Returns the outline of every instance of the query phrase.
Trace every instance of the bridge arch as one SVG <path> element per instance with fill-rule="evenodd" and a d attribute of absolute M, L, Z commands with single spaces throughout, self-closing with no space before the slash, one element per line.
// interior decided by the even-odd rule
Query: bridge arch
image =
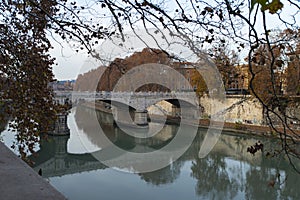
<path fill-rule="evenodd" d="M 164 115 L 168 115 L 174 117 L 182 117 L 183 110 L 185 110 L 185 115 L 190 112 L 192 114 L 187 117 L 190 118 L 197 118 L 201 117 L 204 110 L 203 106 L 202 106 L 196 102 L 191 102 L 192 100 L 179 99 L 175 98 L 168 98 L 166 99 L 159 99 L 155 101 L 152 102 L 152 105 L 149 105 L 147 108 L 150 114 L 154 114 L 163 113 Z"/>
<path fill-rule="evenodd" d="M 103 102 L 112 106 L 114 106 L 118 108 L 125 109 L 129 110 L 128 109 L 133 111 L 136 110 L 136 107 L 132 106 L 134 105 L 127 104 L 123 101 L 120 101 L 108 99 L 102 99 L 104 100 L 98 99 L 97 101 Z"/>

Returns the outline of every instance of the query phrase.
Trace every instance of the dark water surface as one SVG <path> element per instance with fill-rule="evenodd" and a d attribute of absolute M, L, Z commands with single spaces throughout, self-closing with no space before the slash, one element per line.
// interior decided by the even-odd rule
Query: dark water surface
<path fill-rule="evenodd" d="M 50 142 L 42 142 L 39 151 L 39 157 L 32 159 L 36 162 L 34 168 L 36 170 L 42 169 L 43 175 L 53 186 L 71 200 L 80 199 L 122 200 L 128 199 L 135 200 L 147 200 L 160 199 L 164 200 L 183 199 L 191 200 L 196 199 L 300 199 L 300 175 L 295 172 L 285 158 L 267 158 L 263 153 L 259 152 L 254 156 L 246 152 L 247 148 L 259 140 L 263 142 L 266 149 L 276 149 L 278 141 L 239 135 L 234 135 L 224 132 L 213 150 L 203 159 L 198 158 L 200 146 L 206 133 L 206 129 L 199 129 L 194 141 L 183 155 L 170 165 L 159 170 L 146 173 L 131 173 L 110 168 L 98 161 L 91 153 L 103 150 L 104 148 L 99 140 L 97 129 L 91 116 L 94 111 L 79 107 L 73 109 L 69 116 L 68 123 L 71 132 L 70 136 L 49 137 Z M 168 144 L 174 137 L 178 129 L 177 125 L 167 125 L 156 135 L 147 139 L 138 139 L 128 135 L 114 125 L 112 116 L 101 112 L 97 112 L 97 117 L 103 130 L 108 138 L 117 146 L 125 150 L 138 153 L 155 151 Z M 150 123 L 150 127 L 160 126 L 158 124 Z M 159 162 L 159 158 L 148 161 L 150 162 Z M 300 167 L 300 162 L 295 163 Z"/>

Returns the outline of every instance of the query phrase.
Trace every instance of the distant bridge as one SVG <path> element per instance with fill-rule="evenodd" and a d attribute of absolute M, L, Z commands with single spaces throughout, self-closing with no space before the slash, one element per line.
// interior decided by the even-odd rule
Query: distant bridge
<path fill-rule="evenodd" d="M 63 104 L 67 102 L 71 103 L 76 104 L 80 102 L 91 102 L 100 101 L 105 102 L 111 104 L 114 109 L 117 110 L 117 121 L 124 122 L 129 119 L 128 114 L 124 111 L 128 111 L 128 107 L 134 110 L 135 115 L 134 117 L 134 121 L 136 125 L 147 125 L 147 108 L 161 101 L 167 101 L 173 105 L 172 110 L 172 115 L 176 116 L 177 113 L 180 113 L 180 116 L 185 119 L 200 119 L 200 113 L 199 100 L 194 92 L 127 92 L 110 92 L 106 91 L 96 92 L 63 91 L 55 91 L 55 99 L 58 103 Z"/>
<path fill-rule="evenodd" d="M 198 98 L 194 92 L 112 92 L 108 91 L 94 92 L 89 92 L 67 91 L 54 91 L 55 98 L 58 102 L 62 104 L 66 101 L 70 101 L 75 104 L 81 100 L 88 101 L 98 101 L 96 100 L 105 101 L 112 101 L 122 103 L 127 105 L 137 110 L 144 110 L 150 106 L 154 104 L 163 100 L 167 100 L 171 102 L 175 105 L 178 106 L 194 105 L 198 105 Z"/>

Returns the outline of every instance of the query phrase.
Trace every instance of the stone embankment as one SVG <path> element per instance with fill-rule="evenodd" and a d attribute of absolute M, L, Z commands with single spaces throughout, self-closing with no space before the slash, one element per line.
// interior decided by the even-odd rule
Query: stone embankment
<path fill-rule="evenodd" d="M 0 190 L 0 199 L 3 200 L 50 200 L 61 200 L 67 199 L 45 180 L 39 175 L 30 167 L 5 146 L 1 141 L 0 143 Z"/>
<path fill-rule="evenodd" d="M 266 137 L 278 137 L 278 136 L 270 126 L 259 125 L 255 124 L 246 124 L 235 122 L 236 123 L 230 122 L 224 122 L 224 124 L 219 124 L 221 126 L 218 126 L 218 121 L 213 123 L 215 123 L 217 128 L 218 127 L 222 127 L 222 131 L 230 132 L 238 134 L 245 134 Z M 149 114 L 149 119 L 154 122 L 165 122 L 168 124 L 179 124 L 180 122 L 194 126 L 197 126 L 203 128 L 207 128 L 210 126 L 211 120 L 207 119 L 193 120 L 189 120 L 181 121 L 181 117 L 177 117 L 167 116 L 167 118 L 161 115 L 155 114 Z M 108 104 L 101 102 L 89 103 L 87 102 L 81 105 L 83 106 L 94 109 L 111 114 L 112 112 L 111 108 L 110 108 L 109 104 Z M 296 134 L 300 135 L 300 130 L 293 130 L 295 134 Z M 282 128 L 276 128 L 280 131 L 283 131 Z M 292 135 L 292 133 L 289 134 Z"/>

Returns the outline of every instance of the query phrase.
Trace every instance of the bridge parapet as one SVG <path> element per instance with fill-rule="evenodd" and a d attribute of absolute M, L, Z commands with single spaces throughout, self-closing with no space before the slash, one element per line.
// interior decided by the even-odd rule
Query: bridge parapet
<path fill-rule="evenodd" d="M 174 99 L 178 99 L 187 102 L 195 106 L 198 100 L 194 92 L 170 92 L 166 93 L 162 92 L 110 92 L 106 91 L 94 92 L 78 92 L 74 91 L 71 95 L 72 95 L 72 102 L 75 103 L 79 101 L 79 100 L 90 101 L 102 100 L 104 101 L 119 102 L 130 106 L 136 109 L 140 110 L 144 110 L 148 107 L 158 102 L 163 100 Z"/>

